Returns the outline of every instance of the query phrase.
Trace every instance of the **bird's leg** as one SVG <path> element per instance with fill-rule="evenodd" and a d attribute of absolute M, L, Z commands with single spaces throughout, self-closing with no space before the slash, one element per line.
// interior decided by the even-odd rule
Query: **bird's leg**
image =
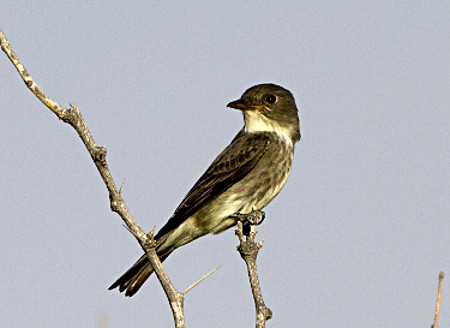
<path fill-rule="evenodd" d="M 251 231 L 251 227 L 254 226 L 259 225 L 263 222 L 265 218 L 265 213 L 262 211 L 258 210 L 254 210 L 248 214 L 236 213 L 230 216 L 239 219 L 243 224 L 243 231 L 244 235 L 248 236 Z"/>

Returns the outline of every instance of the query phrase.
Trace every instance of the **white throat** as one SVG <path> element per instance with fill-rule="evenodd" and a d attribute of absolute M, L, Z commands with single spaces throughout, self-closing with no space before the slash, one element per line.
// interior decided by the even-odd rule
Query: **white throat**
<path fill-rule="evenodd" d="M 278 122 L 268 119 L 267 117 L 256 111 L 245 111 L 244 114 L 245 127 L 245 131 L 250 133 L 255 132 L 271 132 L 275 133 L 280 137 L 285 140 L 288 145 L 293 145 L 291 137 L 291 131 L 287 127 L 281 126 Z"/>

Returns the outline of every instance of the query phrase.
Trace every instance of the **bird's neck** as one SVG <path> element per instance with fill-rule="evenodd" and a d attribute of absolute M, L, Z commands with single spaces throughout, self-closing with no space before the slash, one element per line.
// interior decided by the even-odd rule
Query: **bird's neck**
<path fill-rule="evenodd" d="M 280 138 L 289 146 L 293 146 L 293 141 L 292 137 L 293 133 L 289 128 L 284 126 L 273 120 L 269 119 L 263 115 L 252 111 L 249 111 L 244 113 L 245 131 L 248 133 L 267 132 L 274 133 Z"/>

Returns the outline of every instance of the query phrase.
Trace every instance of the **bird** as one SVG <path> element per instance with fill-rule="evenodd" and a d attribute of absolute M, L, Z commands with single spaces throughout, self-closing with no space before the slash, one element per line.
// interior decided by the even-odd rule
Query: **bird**
<path fill-rule="evenodd" d="M 162 262 L 176 249 L 206 234 L 218 234 L 236 225 L 240 218 L 262 210 L 281 190 L 285 184 L 291 169 L 294 153 L 294 145 L 301 139 L 298 112 L 294 97 L 290 91 L 276 84 L 267 83 L 253 86 L 246 90 L 239 99 L 228 103 L 227 107 L 242 111 L 244 125 L 231 142 L 217 157 L 189 191 L 168 221 L 155 236 L 157 254 Z M 120 292 L 125 292 L 125 296 L 131 297 L 137 292 L 153 272 L 153 268 L 144 254 L 136 263 L 109 287 L 109 291 L 118 287 Z"/>

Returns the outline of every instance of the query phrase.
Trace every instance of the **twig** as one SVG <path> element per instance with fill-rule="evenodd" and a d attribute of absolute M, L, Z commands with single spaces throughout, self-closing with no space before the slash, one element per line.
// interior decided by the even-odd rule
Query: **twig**
<path fill-rule="evenodd" d="M 272 311 L 268 308 L 266 306 L 263 299 L 257 274 L 256 259 L 260 248 L 262 247 L 263 241 L 255 244 L 254 239 L 257 232 L 255 226 L 251 226 L 250 232 L 248 236 L 244 236 L 243 229 L 243 224 L 239 220 L 234 233 L 239 237 L 240 244 L 237 249 L 247 266 L 248 275 L 254 300 L 256 315 L 256 328 L 264 328 L 266 321 L 272 318 Z"/>
<path fill-rule="evenodd" d="M 444 273 L 442 272 L 441 271 L 439 275 L 438 292 L 436 306 L 434 320 L 434 322 L 431 328 L 437 328 L 438 326 L 438 320 L 440 304 L 441 294 L 442 281 L 444 277 Z"/>
<path fill-rule="evenodd" d="M 122 183 L 119 190 L 119 194 L 122 195 L 123 190 L 125 182 L 125 177 L 122 181 Z"/>
<path fill-rule="evenodd" d="M 221 265 L 217 267 L 209 272 L 185 289 L 182 293 L 183 295 L 187 293 L 196 286 L 208 277 L 222 267 L 221 266 Z"/>
<path fill-rule="evenodd" d="M 119 215 L 125 223 L 127 228 L 138 241 L 141 246 L 144 250 L 155 272 L 159 279 L 169 301 L 174 316 L 174 320 L 177 328 L 185 327 L 184 321 L 183 304 L 183 294 L 176 291 L 162 267 L 161 262 L 156 254 L 155 243 L 152 232 L 148 235 L 144 233 L 130 213 L 115 184 L 106 162 L 106 147 L 101 147 L 96 144 L 88 129 L 76 104 L 71 105 L 70 109 L 66 109 L 45 95 L 29 74 L 12 49 L 1 29 L 0 30 L 0 40 L 1 48 L 8 57 L 31 92 L 60 119 L 73 127 L 80 137 L 91 157 L 101 177 L 104 182 L 109 194 L 111 210 Z"/>

